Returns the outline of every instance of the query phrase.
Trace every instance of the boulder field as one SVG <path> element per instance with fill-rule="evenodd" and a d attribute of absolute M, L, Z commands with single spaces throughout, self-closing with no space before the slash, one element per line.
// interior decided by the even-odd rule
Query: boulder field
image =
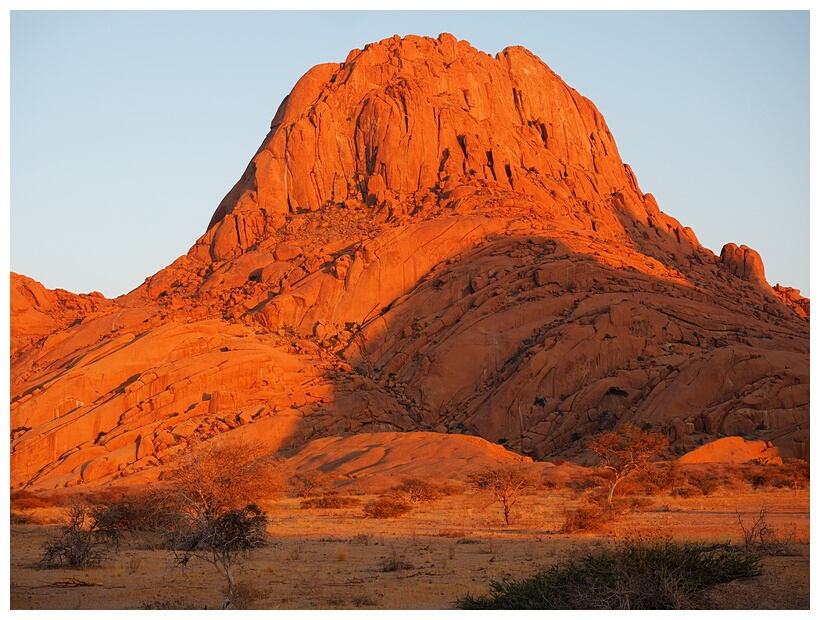
<path fill-rule="evenodd" d="M 662 212 L 621 157 L 602 115 L 537 57 L 521 47 L 508 48 L 493 57 L 443 33 L 439 38 L 395 37 L 351 51 L 344 62 L 319 65 L 303 76 L 277 110 L 268 133 L 241 178 L 219 204 L 204 234 L 187 253 L 130 293 L 115 299 L 48 290 L 30 278 L 11 273 L 11 486 L 41 489 L 155 477 L 191 446 L 225 433 L 260 438 L 273 450 L 301 447 L 323 438 L 415 432 L 475 436 L 535 460 L 582 458 L 587 436 L 628 422 L 666 433 L 677 456 L 723 436 L 744 436 L 776 447 L 782 456 L 809 457 L 809 301 L 792 288 L 768 285 L 760 256 L 753 249 L 729 242 L 718 256 L 700 245 L 693 231 Z"/>

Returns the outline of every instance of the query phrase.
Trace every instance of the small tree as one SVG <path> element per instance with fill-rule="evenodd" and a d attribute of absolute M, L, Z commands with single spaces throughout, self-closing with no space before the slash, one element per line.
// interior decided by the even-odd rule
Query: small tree
<path fill-rule="evenodd" d="M 185 566 L 191 558 L 199 558 L 211 564 L 228 583 L 227 604 L 233 594 L 236 583 L 235 570 L 247 552 L 266 543 L 267 533 L 267 517 L 261 509 L 253 503 L 243 507 L 229 509 L 211 518 L 197 518 L 187 519 L 174 533 L 174 552 L 179 564 Z"/>
<path fill-rule="evenodd" d="M 436 498 L 439 494 L 439 490 L 436 484 L 427 478 L 409 478 L 392 490 L 404 497 L 411 504 L 427 502 Z"/>
<path fill-rule="evenodd" d="M 496 469 L 488 467 L 478 472 L 473 473 L 468 476 L 468 480 L 473 487 L 479 490 L 488 492 L 494 499 L 502 504 L 505 523 L 510 524 L 512 510 L 524 489 L 533 485 L 533 480 L 527 471 L 519 467 L 510 466 Z"/>
<path fill-rule="evenodd" d="M 642 430 L 635 426 L 627 423 L 619 431 L 606 431 L 593 436 L 589 441 L 589 448 L 601 457 L 602 461 L 599 466 L 612 472 L 613 478 L 609 487 L 607 501 L 611 506 L 613 494 L 617 484 L 632 471 L 643 469 L 647 466 L 651 457 L 657 455 L 667 448 L 668 440 L 663 434 L 646 430 Z"/>
<path fill-rule="evenodd" d="M 261 442 L 255 441 L 234 440 L 211 443 L 192 452 L 181 460 L 173 471 L 165 492 L 169 500 L 179 511 L 178 518 L 172 520 L 167 533 L 178 564 L 185 568 L 191 558 L 198 558 L 211 564 L 227 581 L 227 598 L 223 607 L 229 603 L 235 586 L 235 570 L 249 551 L 265 543 L 267 518 L 256 503 L 277 487 L 280 461 L 270 454 Z"/>
<path fill-rule="evenodd" d="M 325 489 L 328 485 L 329 478 L 327 474 L 315 469 L 294 475 L 290 481 L 293 490 L 296 495 L 306 499 L 313 493 Z"/>

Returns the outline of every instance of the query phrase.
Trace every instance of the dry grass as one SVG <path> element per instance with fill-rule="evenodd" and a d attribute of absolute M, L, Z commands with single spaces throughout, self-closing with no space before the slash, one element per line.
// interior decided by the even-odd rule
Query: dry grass
<path fill-rule="evenodd" d="M 564 510 L 587 506 L 592 487 L 581 492 L 559 485 L 521 498 L 519 518 L 510 526 L 500 525 L 497 506 L 488 505 L 485 498 L 464 493 L 417 504 L 411 512 L 391 519 L 365 518 L 362 507 L 377 496 L 364 496 L 360 505 L 341 509 L 301 510 L 299 498 L 278 498 L 263 504 L 271 517 L 269 529 L 274 544 L 252 553 L 237 580 L 253 588 L 245 605 L 257 609 L 451 609 L 460 597 L 485 593 L 491 579 L 524 578 L 539 568 L 584 550 L 600 541 L 613 541 L 640 534 L 650 538 L 664 535 L 682 541 L 744 545 L 744 535 L 738 523 L 738 512 L 751 518 L 766 507 L 766 523 L 778 533 L 794 530 L 792 548 L 797 555 L 764 557 L 764 575 L 746 582 L 727 584 L 709 592 L 705 606 L 716 608 L 809 608 L 809 491 L 804 488 L 754 488 L 749 483 L 733 493 L 722 488 L 690 498 L 671 496 L 669 490 L 650 496 L 657 509 L 650 511 L 625 510 L 606 532 L 563 534 Z M 225 584 L 209 566 L 192 563 L 183 574 L 163 551 L 127 542 L 101 566 L 82 570 L 57 569 L 45 571 L 32 569 L 46 539 L 58 530 L 49 521 L 60 514 L 57 508 L 49 506 L 22 510 L 30 521 L 12 525 L 10 544 L 11 609 L 59 609 L 220 608 Z M 383 567 L 395 559 L 413 567 L 384 572 Z M 72 579 L 94 585 L 70 587 L 54 585 Z"/>

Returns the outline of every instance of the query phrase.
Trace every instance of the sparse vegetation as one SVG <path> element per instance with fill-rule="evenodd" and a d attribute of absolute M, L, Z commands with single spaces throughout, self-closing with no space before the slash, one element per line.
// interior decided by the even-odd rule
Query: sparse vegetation
<path fill-rule="evenodd" d="M 319 497 L 315 497 L 304 499 L 300 502 L 300 508 L 305 509 L 340 509 L 358 505 L 360 504 L 360 500 L 356 498 L 332 494 L 328 494 Z"/>
<path fill-rule="evenodd" d="M 384 519 L 397 517 L 402 515 L 411 510 L 411 506 L 406 502 L 387 497 L 385 497 L 373 501 L 367 504 L 364 509 L 365 516 L 372 518 Z"/>
<path fill-rule="evenodd" d="M 381 564 L 381 572 L 394 572 L 398 571 L 409 570 L 413 568 L 413 564 L 409 562 L 402 556 L 398 555 L 394 548 L 389 555 Z"/>
<path fill-rule="evenodd" d="M 178 565 L 184 569 L 193 558 L 210 563 L 227 582 L 227 602 L 231 598 L 235 584 L 235 572 L 249 551 L 265 544 L 267 536 L 267 516 L 255 503 L 271 491 L 280 462 L 270 455 L 260 442 L 233 441 L 210 444 L 182 459 L 171 477 L 171 484 L 165 489 L 165 497 L 177 507 L 178 513 L 166 533 Z"/>
<path fill-rule="evenodd" d="M 430 501 L 438 497 L 440 493 L 439 486 L 427 478 L 409 478 L 397 486 L 392 490 L 402 497 L 410 504 L 420 503 Z"/>
<path fill-rule="evenodd" d="M 60 529 L 60 533 L 49 538 L 44 545 L 38 567 L 47 569 L 64 567 L 78 569 L 83 569 L 97 565 L 108 556 L 107 542 L 89 513 L 88 506 L 78 501 L 74 501 L 65 510 L 65 522 Z"/>
<path fill-rule="evenodd" d="M 737 516 L 744 540 L 744 546 L 747 550 L 751 550 L 770 555 L 789 555 L 793 553 L 791 548 L 794 541 L 794 532 L 785 534 L 775 529 L 767 520 L 767 509 L 764 505 L 757 515 L 747 521 L 743 514 L 737 511 Z"/>
<path fill-rule="evenodd" d="M 580 531 L 589 532 L 596 532 L 601 530 L 607 525 L 617 518 L 617 512 L 610 506 L 603 507 L 597 504 L 592 504 L 572 509 L 566 509 L 564 512 L 564 522 L 561 531 L 565 533 L 571 533 Z"/>
<path fill-rule="evenodd" d="M 612 480 L 608 489 L 607 501 L 611 504 L 614 491 L 619 482 L 633 471 L 645 469 L 649 462 L 650 458 L 662 452 L 668 445 L 668 440 L 663 434 L 646 430 L 642 430 L 631 424 L 625 424 L 619 431 L 606 431 L 593 436 L 589 441 L 589 448 L 597 454 L 601 459 L 600 467 L 612 473 Z"/>
<path fill-rule="evenodd" d="M 141 610 L 188 610 L 194 608 L 190 602 L 183 595 L 159 593 L 142 602 L 138 608 Z"/>
<path fill-rule="evenodd" d="M 481 491 L 487 492 L 498 502 L 502 505 L 505 524 L 510 524 L 512 520 L 512 511 L 518 501 L 523 490 L 534 485 L 534 480 L 527 471 L 520 467 L 509 466 L 501 468 L 487 468 L 469 475 L 468 479 L 473 487 Z"/>
<path fill-rule="evenodd" d="M 607 472 L 573 465 L 545 470 L 554 485 L 546 494 L 540 487 L 522 491 L 530 496 L 525 520 L 521 501 L 514 508 L 522 524 L 498 537 L 486 534 L 487 520 L 479 513 L 493 500 L 494 521 L 501 522 L 501 504 L 487 494 L 438 499 L 401 523 L 362 521 L 364 505 L 370 500 L 398 500 L 405 511 L 424 504 L 411 504 L 396 489 L 411 479 L 400 477 L 383 496 L 347 497 L 329 489 L 322 495 L 296 499 L 264 497 L 265 507 L 277 505 L 277 550 L 250 546 L 237 552 L 229 609 L 326 608 L 378 607 L 395 610 L 418 604 L 418 595 L 444 609 L 470 590 L 474 598 L 488 592 L 474 580 L 482 574 L 485 583 L 506 578 L 521 579 L 535 573 L 540 562 L 578 561 L 627 533 L 654 536 L 670 522 L 682 540 L 709 541 L 704 548 L 762 556 L 767 576 L 754 582 L 704 591 L 674 590 L 681 607 L 735 608 L 739 601 L 756 609 L 764 599 L 791 609 L 808 606 L 808 493 L 788 486 L 753 486 L 755 475 L 774 481 L 783 479 L 783 466 L 768 464 L 676 464 L 660 462 L 625 478 L 617 487 L 611 505 L 607 501 Z M 98 605 L 110 597 L 110 608 L 180 609 L 219 608 L 229 580 L 198 555 L 185 560 L 186 525 L 169 477 L 144 492 L 128 487 L 104 487 L 90 491 L 69 488 L 61 494 L 23 494 L 19 499 L 35 506 L 18 511 L 31 522 L 12 526 L 12 608 L 86 607 L 85 599 Z M 103 566 L 90 566 L 46 579 L 33 571 L 47 526 L 52 539 L 64 531 L 55 524 L 66 497 L 78 498 L 86 513 L 84 529 L 94 528 Z M 345 488 L 354 494 L 386 488 L 367 479 Z M 184 567 L 185 574 L 164 573 L 162 586 L 153 579 L 164 568 Z M 695 480 L 712 480 L 716 486 L 705 497 Z M 697 496 L 694 502 L 671 491 L 690 488 Z M 149 508 L 161 511 L 166 517 L 157 521 Z M 314 505 L 319 511 L 300 511 L 300 505 Z M 164 498 L 169 502 L 161 509 L 158 500 Z M 20 547 L 25 540 L 38 546 Z"/>
<path fill-rule="evenodd" d="M 325 473 L 315 469 L 294 475 L 290 481 L 293 491 L 297 496 L 306 499 L 311 495 L 318 492 L 323 492 L 328 486 L 330 479 Z"/>
<path fill-rule="evenodd" d="M 489 594 L 476 597 L 468 595 L 458 601 L 457 606 L 462 609 L 686 609 L 697 608 L 697 594 L 711 585 L 761 575 L 760 555 L 734 551 L 726 546 L 708 547 L 704 544 L 676 543 L 668 541 L 628 541 L 616 548 L 603 548 L 540 570 L 530 578 L 518 580 L 491 581 Z"/>
<path fill-rule="evenodd" d="M 241 580 L 234 583 L 233 591 L 230 600 L 230 608 L 241 610 L 261 609 L 265 608 L 256 606 L 263 601 L 271 595 L 272 591 L 270 587 L 259 586 L 252 582 L 247 580 Z"/>

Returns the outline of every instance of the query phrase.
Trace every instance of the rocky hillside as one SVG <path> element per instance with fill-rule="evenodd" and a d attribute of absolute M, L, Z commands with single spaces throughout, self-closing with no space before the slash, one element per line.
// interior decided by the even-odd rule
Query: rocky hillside
<path fill-rule="evenodd" d="M 678 454 L 725 434 L 772 441 L 784 455 L 807 455 L 809 433 L 809 302 L 793 289 L 769 287 L 757 252 L 729 243 L 718 257 L 700 245 L 693 231 L 660 211 L 652 195 L 642 193 L 599 111 L 526 49 L 511 47 L 492 57 L 445 33 L 438 38 L 396 37 L 352 51 L 344 62 L 316 66 L 302 78 L 277 110 L 269 132 L 241 178 L 217 207 L 206 232 L 187 253 L 132 292 L 115 300 L 51 291 L 12 273 L 11 484 L 51 487 L 157 474 L 192 444 L 227 432 L 261 437 L 273 448 L 298 446 L 318 438 L 362 433 L 423 431 L 476 435 L 536 459 L 579 456 L 586 435 L 630 421 L 666 432 Z"/>

